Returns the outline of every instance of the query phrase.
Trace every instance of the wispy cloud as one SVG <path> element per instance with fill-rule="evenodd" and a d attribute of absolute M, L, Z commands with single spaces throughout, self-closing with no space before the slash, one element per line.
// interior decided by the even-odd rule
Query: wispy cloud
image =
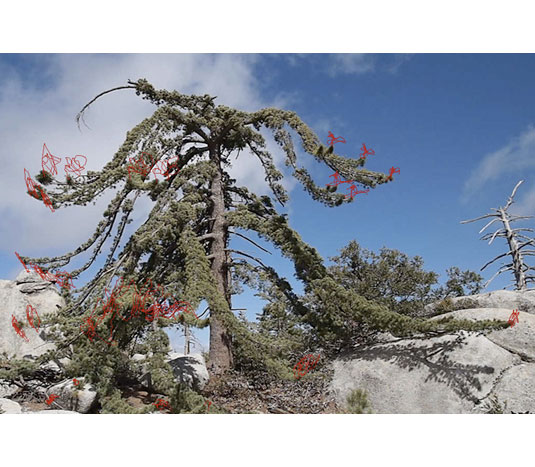
<path fill-rule="evenodd" d="M 517 173 L 524 169 L 535 168 L 535 127 L 530 127 L 519 136 L 515 138 L 508 144 L 496 151 L 485 156 L 481 162 L 473 171 L 464 186 L 464 195 L 465 199 L 469 197 L 482 188 L 486 184 L 507 174 Z"/>
<path fill-rule="evenodd" d="M 336 76 L 342 74 L 362 74 L 374 71 L 376 66 L 376 58 L 374 55 L 366 54 L 332 54 L 330 57 L 330 65 L 328 68 L 328 73 L 332 76 Z"/>
<path fill-rule="evenodd" d="M 515 203 L 511 207 L 510 212 L 514 214 L 523 216 L 535 214 L 535 186 L 533 186 L 526 193 L 521 193 L 522 189 L 527 190 L 526 183 L 525 181 L 519 189 L 515 197 Z"/>
<path fill-rule="evenodd" d="M 282 55 L 287 61 L 292 66 L 298 67 L 304 64 L 314 64 L 321 61 L 321 65 L 315 69 L 332 77 L 343 75 L 360 75 L 368 73 L 379 72 L 397 73 L 403 64 L 411 59 L 414 54 L 402 54 L 340 53 L 334 53 L 330 54 L 286 54 Z"/>

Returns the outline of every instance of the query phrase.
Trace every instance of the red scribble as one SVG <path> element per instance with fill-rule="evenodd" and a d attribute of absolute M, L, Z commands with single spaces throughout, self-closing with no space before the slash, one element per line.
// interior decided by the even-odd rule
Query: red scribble
<path fill-rule="evenodd" d="M 38 331 L 39 333 L 39 329 L 41 322 L 40 318 L 36 310 L 32 305 L 28 304 L 26 308 L 26 312 L 27 320 L 31 327 L 35 329 L 37 333 Z M 34 321 L 34 313 L 38 320 L 37 328 L 36 326 L 35 328 Z"/>
<path fill-rule="evenodd" d="M 374 150 L 368 150 L 365 145 L 364 142 L 361 150 L 365 151 L 364 152 L 360 154 L 360 159 L 365 159 L 366 157 L 366 155 L 375 155 L 375 154 Z"/>
<path fill-rule="evenodd" d="M 176 162 L 169 164 L 169 162 L 171 162 L 172 158 L 167 164 L 167 168 L 164 174 L 163 174 L 167 179 L 168 180 L 171 175 L 171 170 L 172 170 L 178 169 L 178 162 L 179 156 L 176 156 Z"/>
<path fill-rule="evenodd" d="M 51 282 L 55 280 L 55 275 L 50 272 L 47 271 L 46 273 L 42 271 L 42 269 L 38 266 L 32 263 L 30 264 L 33 268 L 39 275 L 43 280 Z"/>
<path fill-rule="evenodd" d="M 69 290 L 72 288 L 76 288 L 73 284 L 71 274 L 65 271 L 60 271 L 55 274 L 55 276 L 57 285 L 61 288 L 65 287 Z"/>
<path fill-rule="evenodd" d="M 156 403 L 151 404 L 153 405 L 161 410 L 165 408 L 166 409 L 170 411 L 171 411 L 171 408 L 168 401 L 163 400 L 165 399 L 160 398 L 156 400 Z"/>
<path fill-rule="evenodd" d="M 155 176 L 159 174 L 166 177 L 167 181 L 171 175 L 171 171 L 178 167 L 178 155 L 176 161 L 172 164 L 170 164 L 171 160 L 165 161 L 167 160 L 161 160 L 157 162 L 152 171 Z"/>
<path fill-rule="evenodd" d="M 513 327 L 515 322 L 518 323 L 519 323 L 519 314 L 518 310 L 513 310 L 513 311 L 508 321 L 511 327 Z"/>
<path fill-rule="evenodd" d="M 329 131 L 328 134 L 328 142 L 330 146 L 334 146 L 332 145 L 339 142 L 343 143 L 346 143 L 345 139 L 342 137 L 340 137 L 336 138 L 333 134 L 333 133 Z"/>
<path fill-rule="evenodd" d="M 392 180 L 392 175 L 395 173 L 400 173 L 400 169 L 398 168 L 391 167 L 389 175 L 387 178 L 388 179 Z"/>
<path fill-rule="evenodd" d="M 148 175 L 152 170 L 147 166 L 147 163 L 143 155 L 148 155 L 150 159 L 151 163 L 154 163 L 151 155 L 145 152 L 143 152 L 138 156 L 131 158 L 127 167 L 128 169 L 129 179 L 132 173 L 138 173 L 144 176 Z"/>
<path fill-rule="evenodd" d="M 208 402 L 208 412 L 212 403 L 211 401 L 207 400 L 204 402 L 205 406 Z"/>
<path fill-rule="evenodd" d="M 167 308 L 164 313 L 161 314 L 162 318 L 170 319 L 174 319 L 176 314 L 182 312 L 191 314 L 197 319 L 199 319 L 195 312 L 190 309 L 191 305 L 185 301 L 177 301 Z"/>
<path fill-rule="evenodd" d="M 335 174 L 329 176 L 329 177 L 333 177 L 333 182 L 329 184 L 326 185 L 328 186 L 336 186 L 343 183 L 352 183 L 353 181 L 354 180 L 346 181 L 342 181 L 338 172 L 333 173 Z"/>
<path fill-rule="evenodd" d="M 133 281 L 131 281 L 127 288 L 123 292 L 124 282 L 123 278 L 121 278 L 116 283 L 109 296 L 106 303 L 100 298 L 97 302 L 92 312 L 90 317 L 83 319 L 87 324 L 86 330 L 82 330 L 92 342 L 94 337 L 96 337 L 108 345 L 116 346 L 118 344 L 113 340 L 114 322 L 117 316 L 118 306 L 117 300 L 123 296 L 130 287 Z M 108 314 L 112 315 L 109 321 L 110 331 L 110 335 L 109 340 L 105 340 L 96 333 L 96 329 L 100 323 L 102 323 Z M 98 309 L 101 302 L 103 303 L 102 315 L 98 317 L 94 317 L 95 310 Z M 108 289 L 105 290 L 105 295 L 108 295 Z"/>
<path fill-rule="evenodd" d="M 32 196 L 36 198 L 39 196 L 35 188 L 36 187 L 36 183 L 32 180 L 30 175 L 28 171 L 25 169 L 24 170 L 25 182 L 27 187 L 28 193 Z"/>
<path fill-rule="evenodd" d="M 22 338 L 26 340 L 26 342 L 29 342 L 29 340 L 24 332 L 20 327 L 18 322 L 14 315 L 12 315 L 12 325 L 18 335 Z"/>
<path fill-rule="evenodd" d="M 26 271 L 26 272 L 30 272 L 30 271 L 26 266 L 26 265 L 22 260 L 16 251 L 15 253 L 17 257 L 24 267 Z"/>
<path fill-rule="evenodd" d="M 52 212 L 55 212 L 55 210 L 53 209 L 51 201 L 45 191 L 43 191 L 42 187 L 38 186 L 39 189 L 41 193 L 41 197 L 45 205 L 50 208 Z"/>
<path fill-rule="evenodd" d="M 350 188 L 350 195 L 345 195 L 346 198 L 351 198 L 351 199 L 356 195 L 362 193 L 368 193 L 369 191 L 369 189 L 361 191 L 359 191 L 356 185 L 352 185 Z"/>
<path fill-rule="evenodd" d="M 55 399 L 59 397 L 59 395 L 53 394 L 52 393 L 46 401 L 47 404 L 50 405 L 51 405 L 52 401 L 53 403 Z"/>
<path fill-rule="evenodd" d="M 297 380 L 299 377 L 303 376 L 315 367 L 320 358 L 319 354 L 315 361 L 311 360 L 315 357 L 311 354 L 308 354 L 299 361 L 294 367 L 294 375 Z"/>
<path fill-rule="evenodd" d="M 69 176 L 69 173 L 74 174 L 81 176 L 81 173 L 85 166 L 87 162 L 87 158 L 82 155 L 77 155 L 72 158 L 66 157 L 66 164 L 64 168 L 66 175 Z M 83 157 L 83 164 L 81 163 Z M 80 158 L 80 160 L 77 159 Z"/>
<path fill-rule="evenodd" d="M 144 314 L 147 321 L 151 322 L 160 317 L 172 319 L 178 311 L 182 311 L 192 314 L 198 319 L 197 315 L 188 308 L 189 302 L 177 302 L 170 306 L 168 305 L 169 299 L 169 294 L 164 294 L 164 288 L 160 285 L 154 285 L 150 278 L 144 283 L 147 288 L 146 293 L 142 294 L 134 283 L 133 304 L 129 316 L 125 316 L 119 317 L 124 321 L 128 321 L 134 317 L 140 316 Z M 98 300 L 89 317 L 83 320 L 86 324 L 85 329 L 81 326 L 82 331 L 92 342 L 94 337 L 96 337 L 110 345 L 117 345 L 112 339 L 114 326 L 114 322 L 118 314 L 118 305 L 117 300 L 123 296 L 132 285 L 133 281 L 132 279 L 124 291 L 123 289 L 124 285 L 123 278 L 119 279 L 105 303 L 103 299 Z M 109 322 L 110 330 L 110 340 L 106 341 L 96 333 L 96 329 L 103 321 L 108 314 L 112 315 Z M 101 301 L 103 313 L 99 316 L 94 315 L 100 307 Z M 158 300 L 154 295 L 156 294 L 161 295 Z M 104 295 L 108 296 L 108 290 L 107 288 Z M 150 305 L 146 303 L 152 301 Z"/>
<path fill-rule="evenodd" d="M 78 380 L 75 378 L 73 379 L 73 383 L 76 387 L 77 386 L 80 384 Z"/>
<path fill-rule="evenodd" d="M 89 339 L 92 343 L 94 337 L 96 336 L 96 326 L 92 316 L 91 316 L 86 318 L 82 321 L 85 321 L 87 325 L 86 329 L 84 331 L 83 327 L 82 329 L 83 323 L 79 326 L 82 331 Z"/>
<path fill-rule="evenodd" d="M 58 158 L 52 155 L 44 143 L 42 153 L 42 168 L 44 172 L 48 172 L 53 175 L 57 175 L 57 169 L 56 165 L 61 162 L 61 158 Z M 46 148 L 46 154 L 44 153 Z"/>

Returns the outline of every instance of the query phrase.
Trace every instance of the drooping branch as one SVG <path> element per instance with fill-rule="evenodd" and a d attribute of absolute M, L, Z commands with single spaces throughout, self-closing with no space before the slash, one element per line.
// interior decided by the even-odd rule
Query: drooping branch
<path fill-rule="evenodd" d="M 111 89 L 110 89 L 99 94 L 83 107 L 81 111 L 77 114 L 76 118 L 76 122 L 79 128 L 80 128 L 80 124 L 79 123 L 81 117 L 83 121 L 83 114 L 86 109 L 94 102 L 99 98 L 104 95 L 120 89 L 134 89 L 137 87 L 133 86 L 129 85 L 130 86 L 122 86 Z"/>

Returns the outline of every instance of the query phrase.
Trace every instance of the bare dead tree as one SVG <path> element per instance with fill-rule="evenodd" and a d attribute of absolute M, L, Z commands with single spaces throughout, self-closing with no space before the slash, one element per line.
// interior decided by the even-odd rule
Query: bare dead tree
<path fill-rule="evenodd" d="M 512 215 L 506 211 L 514 202 L 514 197 L 518 188 L 523 182 L 521 179 L 514 188 L 505 206 L 497 209 L 490 208 L 497 213 L 487 214 L 478 218 L 469 220 L 461 221 L 461 224 L 472 222 L 491 217 L 495 217 L 478 232 L 481 233 L 488 227 L 498 221 L 504 225 L 493 233 L 487 233 L 481 237 L 481 240 L 489 240 L 489 245 L 493 242 L 495 238 L 500 237 L 506 238 L 509 248 L 508 252 L 497 256 L 482 267 L 481 271 L 494 262 L 499 259 L 510 255 L 513 262 L 503 265 L 485 285 L 485 288 L 496 277 L 503 272 L 508 271 L 513 271 L 515 279 L 510 285 L 515 285 L 517 290 L 526 290 L 528 282 L 535 282 L 535 276 L 527 273 L 530 271 L 535 271 L 535 268 L 528 266 L 524 261 L 524 256 L 535 255 L 535 249 L 522 250 L 526 247 L 535 245 L 535 240 L 526 236 L 522 232 L 533 232 L 535 229 L 527 228 L 523 228 L 511 229 L 511 223 L 520 220 L 533 218 L 535 216 L 522 216 Z"/>

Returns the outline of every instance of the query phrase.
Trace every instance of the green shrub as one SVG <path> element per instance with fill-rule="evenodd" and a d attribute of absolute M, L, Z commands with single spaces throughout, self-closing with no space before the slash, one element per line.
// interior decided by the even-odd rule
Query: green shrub
<path fill-rule="evenodd" d="M 346 397 L 347 405 L 344 413 L 351 414 L 372 414 L 371 405 L 368 400 L 366 391 L 359 389 L 355 389 Z"/>

